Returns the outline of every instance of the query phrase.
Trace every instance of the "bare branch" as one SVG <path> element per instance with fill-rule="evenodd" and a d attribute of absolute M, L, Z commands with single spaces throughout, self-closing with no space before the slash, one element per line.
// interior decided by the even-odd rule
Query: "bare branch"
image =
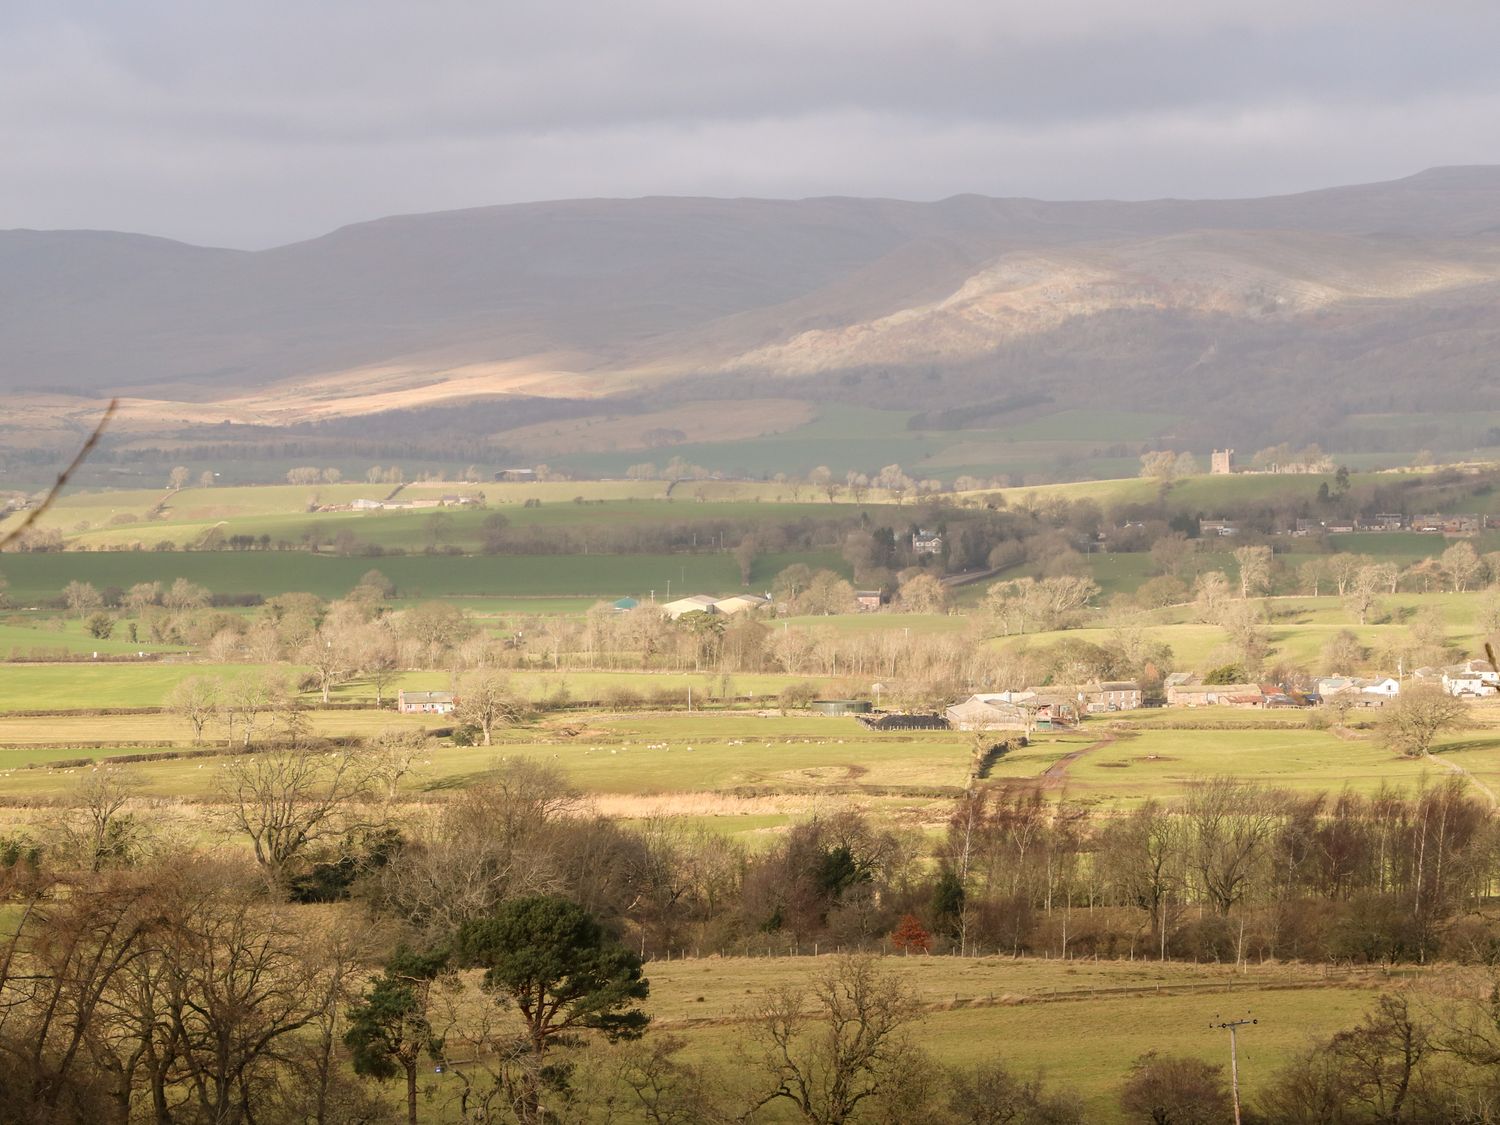
<path fill-rule="evenodd" d="M 29 512 L 25 519 L 15 528 L 0 536 L 0 550 L 21 537 L 53 504 L 71 477 L 95 448 L 118 407 L 119 399 L 112 399 L 96 427 L 70 463 L 58 476 L 56 481 L 40 504 Z"/>

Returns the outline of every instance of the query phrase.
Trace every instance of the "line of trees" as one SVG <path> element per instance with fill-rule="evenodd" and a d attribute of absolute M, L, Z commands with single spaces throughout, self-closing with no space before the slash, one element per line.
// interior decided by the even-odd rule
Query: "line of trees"
<path fill-rule="evenodd" d="M 204 849 L 192 827 L 145 815 L 128 771 L 90 773 L 68 807 L 33 841 L 10 837 L 0 849 L 0 887 L 10 920 L 0 950 L 0 1106 L 14 1121 L 378 1121 L 374 1091 L 351 1077 L 344 1052 L 372 1079 L 403 1078 L 408 1110 L 422 1058 L 446 1062 L 461 1120 L 588 1118 L 607 1091 L 625 1117 L 675 1103 L 680 1120 L 740 1119 L 785 1102 L 808 1121 L 856 1121 L 876 1106 L 902 1120 L 987 1121 L 974 1106 L 1003 1093 L 1070 1122 L 1077 1106 L 1005 1071 L 942 1076 L 903 1033 L 917 1014 L 908 996 L 864 962 L 845 963 L 810 989 L 772 991 L 747 1016 L 749 1055 L 732 1090 L 720 1088 L 665 1041 L 628 1046 L 645 1025 L 644 955 L 829 948 L 1147 958 L 1490 962 L 1498 931 L 1482 911 L 1500 871 L 1500 818 L 1456 779 L 1409 794 L 1303 796 L 1224 778 L 1196 783 L 1178 807 L 1149 802 L 1124 815 L 1101 817 L 1032 789 L 993 787 L 961 797 L 936 848 L 921 830 L 877 825 L 855 809 L 813 817 L 762 849 L 671 819 L 631 825 L 597 815 L 553 768 L 526 760 L 506 760 L 470 787 L 412 805 L 400 796 L 427 749 L 420 740 L 374 747 L 282 746 L 222 760 L 212 813 L 243 851 Z M 1403 1013 L 1381 1009 L 1359 1033 L 1317 1048 L 1275 1088 L 1280 1099 L 1314 1087 L 1358 1105 L 1371 1042 L 1390 1045 Z M 1146 1058 L 1121 1095 L 1140 1108 L 1182 1086 L 1214 1087 L 1213 1075 Z M 1411 1107 L 1454 1087 L 1434 1058 L 1411 1061 Z M 571 1053 L 573 1036 L 625 1044 L 593 1057 Z M 818 1079 L 835 1058 L 851 1066 L 842 1085 Z"/>

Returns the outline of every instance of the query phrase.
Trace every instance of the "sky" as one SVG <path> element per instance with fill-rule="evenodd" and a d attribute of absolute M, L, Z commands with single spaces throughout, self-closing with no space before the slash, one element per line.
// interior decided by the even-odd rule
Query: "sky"
<path fill-rule="evenodd" d="M 0 0 L 0 228 L 110 228 L 246 249 L 283 244 L 384 215 L 554 198 L 660 195 L 795 197 L 841 195 L 936 199 L 962 193 L 1059 199 L 1252 196 L 1401 177 L 1435 165 L 1500 163 L 1500 69 L 1492 59 L 1500 28 L 1497 0 L 842 0 L 129 0 Z"/>

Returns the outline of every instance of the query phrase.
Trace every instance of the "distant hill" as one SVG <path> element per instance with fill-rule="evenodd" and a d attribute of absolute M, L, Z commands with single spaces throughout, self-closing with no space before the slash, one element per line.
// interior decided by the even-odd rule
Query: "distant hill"
<path fill-rule="evenodd" d="M 1437 168 L 1403 180 L 1263 199 L 1222 201 L 1064 202 L 961 196 L 935 203 L 836 198 L 789 201 L 659 198 L 539 203 L 397 217 L 346 227 L 318 239 L 256 253 L 195 247 L 145 236 L 91 231 L 0 231 L 0 379 L 14 425 L 41 426 L 110 393 L 131 397 L 124 426 L 144 433 L 231 421 L 276 426 L 524 397 L 534 408 L 515 424 L 535 423 L 535 401 L 657 396 L 672 402 L 730 398 L 839 400 L 936 413 L 1047 396 L 1060 403 L 1187 414 L 1181 434 L 1310 441 L 1352 412 L 1500 411 L 1500 167 Z"/>

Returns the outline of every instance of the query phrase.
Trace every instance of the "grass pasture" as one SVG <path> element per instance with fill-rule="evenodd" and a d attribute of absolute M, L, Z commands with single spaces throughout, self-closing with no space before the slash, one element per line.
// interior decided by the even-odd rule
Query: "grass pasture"
<path fill-rule="evenodd" d="M 345 596 L 368 570 L 377 569 L 393 581 L 403 599 L 458 597 L 564 597 L 617 598 L 625 595 L 646 596 L 654 589 L 658 600 L 666 600 L 668 582 L 674 594 L 703 591 L 729 593 L 742 589 L 737 562 L 729 553 L 676 555 L 452 556 L 407 555 L 373 559 L 295 552 L 192 552 L 114 551 L 5 555 L 0 568 L 9 581 L 11 602 L 20 608 L 58 596 L 69 581 L 88 582 L 101 589 L 154 581 L 168 585 L 180 576 L 220 594 L 310 592 L 326 598 Z M 764 587 L 781 570 L 795 562 L 847 573 L 848 566 L 834 551 L 805 554 L 769 554 L 759 557 L 752 572 L 752 588 Z"/>
<path fill-rule="evenodd" d="M 49 655 L 56 653 L 118 655 L 172 651 L 175 647 L 128 640 L 123 634 L 104 639 L 92 637 L 85 630 L 81 621 L 70 618 L 53 618 L 46 621 L 28 621 L 23 618 L 7 620 L 0 616 L 0 659 L 32 656 L 37 653 Z"/>
<path fill-rule="evenodd" d="M 1025 1077 L 1041 1072 L 1053 1088 L 1072 1090 L 1084 1099 L 1088 1122 L 1123 1122 L 1115 1097 L 1134 1059 L 1147 1050 L 1191 1055 L 1227 1065 L 1228 1038 L 1208 1027 L 1211 1020 L 1249 1014 L 1260 1022 L 1239 1039 L 1242 1089 L 1250 1100 L 1276 1070 L 1313 1039 L 1355 1023 L 1375 1002 L 1378 987 L 1391 985 L 1378 976 L 1324 985 L 1319 968 L 1251 967 L 1240 977 L 1229 966 L 995 958 L 889 957 L 882 966 L 902 976 L 930 1008 L 917 1030 L 917 1042 L 949 1066 L 971 1066 L 997 1057 Z M 740 1069 L 745 1027 L 736 1018 L 765 988 L 804 980 L 828 964 L 825 957 L 653 961 L 646 967 L 653 991 L 648 1005 L 659 1017 L 661 1029 L 686 1038 L 688 1056 L 713 1068 Z M 1131 989 L 1133 993 L 1109 995 L 1108 989 Z"/>
<path fill-rule="evenodd" d="M 557 765 L 584 794 L 638 797 L 713 793 L 809 796 L 820 794 L 910 795 L 925 805 L 940 790 L 962 786 L 968 771 L 969 737 L 946 731 L 888 735 L 870 733 L 851 719 L 766 716 L 743 713 L 689 715 L 591 716 L 547 720 L 498 733 L 494 747 L 435 747 L 430 763 L 412 783 L 413 791 L 452 789 L 484 776 L 501 758 L 522 757 Z M 76 748 L 75 743 L 171 741 L 189 748 L 191 732 L 183 721 L 162 714 L 103 718 L 0 718 L 0 752 L 0 769 L 10 770 L 3 784 L 8 795 L 60 795 L 71 785 L 63 771 L 25 769 L 48 761 L 107 756 L 122 750 Z M 198 760 L 149 761 L 135 767 L 152 797 L 202 798 L 209 777 Z M 440 725 L 432 716 L 399 716 L 387 711 L 314 711 L 309 714 L 317 734 L 373 734 L 387 727 Z M 222 730 L 210 728 L 210 738 L 222 739 Z M 105 722 L 115 734 L 100 736 Z"/>

